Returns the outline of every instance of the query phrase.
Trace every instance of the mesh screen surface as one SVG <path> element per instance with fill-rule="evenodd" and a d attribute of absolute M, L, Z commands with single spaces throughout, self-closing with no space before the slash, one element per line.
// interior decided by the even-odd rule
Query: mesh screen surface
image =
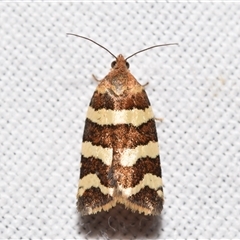
<path fill-rule="evenodd" d="M 1 150 L 0 171 L 1 192 L 0 197 L 0 238 L 26 238 L 133 239 L 188 238 L 240 238 L 240 136 L 240 78 L 239 59 L 240 47 L 240 4 L 208 3 L 189 4 L 151 3 L 1 3 L 0 8 L 0 47 L 1 51 L 0 58 L 0 146 Z M 157 44 L 176 42 L 180 45 L 153 49 L 129 59 L 131 73 L 143 84 L 149 82 L 146 89 L 156 117 L 163 118 L 163 122 L 157 122 L 165 198 L 164 209 L 160 217 L 148 217 L 130 212 L 119 206 L 106 213 L 81 218 L 76 209 L 76 196 L 79 173 L 79 161 L 83 129 L 88 105 L 98 83 L 92 79 L 92 73 L 100 80 L 108 73 L 113 59 L 111 55 L 97 46 L 83 39 L 65 36 L 70 32 L 86 36 L 102 44 L 116 55 L 122 53 L 125 57 L 144 48 Z"/>

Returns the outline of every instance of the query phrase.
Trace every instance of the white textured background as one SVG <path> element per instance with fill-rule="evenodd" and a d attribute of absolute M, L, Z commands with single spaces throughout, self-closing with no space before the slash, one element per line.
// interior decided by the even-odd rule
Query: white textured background
<path fill-rule="evenodd" d="M 115 239 L 197 238 L 240 238 L 240 54 L 240 4 L 209 4 L 123 3 L 1 3 L 0 8 L 0 186 L 0 238 L 70 238 Z M 146 88 L 156 116 L 165 120 L 157 123 L 164 184 L 165 200 L 164 209 L 160 217 L 147 217 L 129 212 L 120 206 L 107 213 L 81 218 L 76 210 L 75 199 L 79 174 L 79 156 L 86 111 L 92 94 L 97 84 L 92 78 L 93 73 L 100 79 L 107 74 L 113 59 L 110 54 L 97 46 L 80 38 L 66 37 L 67 31 L 89 37 L 102 44 L 116 55 L 121 53 L 127 56 L 141 49 L 157 44 L 173 42 L 179 43 L 179 47 L 175 46 L 154 49 L 136 56 L 129 60 L 132 74 L 142 83 L 150 82 Z"/>

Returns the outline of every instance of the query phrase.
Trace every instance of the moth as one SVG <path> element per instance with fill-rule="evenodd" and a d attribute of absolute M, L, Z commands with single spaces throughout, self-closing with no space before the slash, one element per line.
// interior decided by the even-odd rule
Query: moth
<path fill-rule="evenodd" d="M 112 63 L 110 72 L 98 85 L 91 99 L 86 118 L 82 144 L 80 175 L 77 196 L 77 208 L 82 215 L 94 214 L 101 211 L 107 211 L 119 203 L 123 205 L 134 212 L 137 211 L 146 215 L 159 215 L 162 209 L 164 200 L 161 169 L 157 134 L 154 115 L 148 98 L 144 88 L 134 77 L 129 70 L 129 64 L 126 60 L 137 54 L 152 48 L 169 45 L 174 45 L 174 43 L 161 45 L 156 45 L 137 52 L 126 58 L 122 55 L 116 56 L 103 46 L 88 38 L 74 34 L 67 34 L 82 38 L 92 42 L 103 48 L 111 54 L 115 59 Z"/>

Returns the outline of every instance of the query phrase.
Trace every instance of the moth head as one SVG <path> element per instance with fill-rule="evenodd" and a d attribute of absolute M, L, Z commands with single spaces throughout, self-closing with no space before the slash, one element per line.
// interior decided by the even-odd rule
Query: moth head
<path fill-rule="evenodd" d="M 117 60 L 114 60 L 111 64 L 111 68 L 114 68 L 116 66 L 117 62 Z M 130 66 L 130 65 L 126 60 L 125 63 L 126 66 L 128 70 Z"/>

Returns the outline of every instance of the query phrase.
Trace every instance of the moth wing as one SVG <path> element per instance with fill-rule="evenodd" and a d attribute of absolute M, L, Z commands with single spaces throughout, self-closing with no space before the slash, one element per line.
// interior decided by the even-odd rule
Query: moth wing
<path fill-rule="evenodd" d="M 130 124 L 125 124 L 122 132 L 119 136 L 124 143 L 121 148 L 118 147 L 113 156 L 114 178 L 117 182 L 117 189 L 116 200 L 132 210 L 133 211 L 137 211 L 146 215 L 155 215 L 160 214 L 163 206 L 163 194 L 161 170 L 157 135 L 155 122 L 150 105 L 142 111 L 138 111 L 132 110 L 132 118 L 138 118 L 138 125 Z M 134 119 L 130 120 L 129 121 L 134 123 Z M 146 94 L 145 91 L 141 94 Z"/>
<path fill-rule="evenodd" d="M 107 211 L 116 205 L 116 202 L 113 196 L 114 188 L 111 167 L 113 151 L 111 147 L 107 147 L 103 144 L 102 139 L 106 139 L 107 137 L 104 132 L 104 127 L 97 124 L 93 122 L 87 117 L 83 136 L 82 151 L 81 159 L 80 176 L 78 188 L 77 199 L 77 207 L 83 216 L 84 215 L 94 214 L 101 211 Z M 87 115 L 89 117 L 89 110 Z"/>

